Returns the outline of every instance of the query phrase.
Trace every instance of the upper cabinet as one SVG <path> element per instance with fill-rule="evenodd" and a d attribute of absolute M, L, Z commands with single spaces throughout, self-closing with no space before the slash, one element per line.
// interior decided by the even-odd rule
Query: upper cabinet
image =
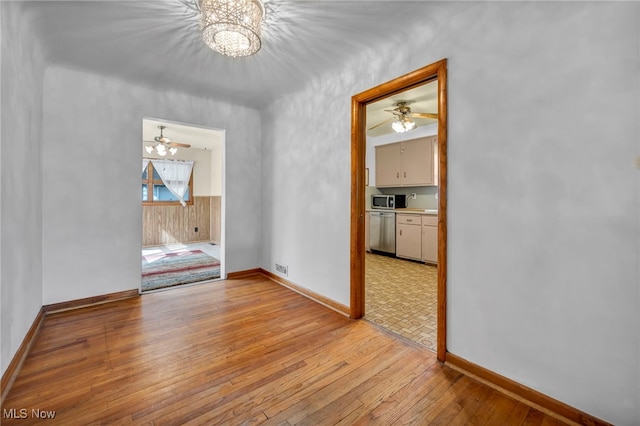
<path fill-rule="evenodd" d="M 376 187 L 424 186 L 433 186 L 438 184 L 438 161 L 437 136 L 431 136 L 384 145 L 375 146 L 376 176 Z"/>
<path fill-rule="evenodd" d="M 391 144 L 375 146 L 375 181 L 376 187 L 394 187 L 401 186 L 401 175 L 400 171 L 402 167 L 402 150 L 401 143 L 393 143 Z"/>

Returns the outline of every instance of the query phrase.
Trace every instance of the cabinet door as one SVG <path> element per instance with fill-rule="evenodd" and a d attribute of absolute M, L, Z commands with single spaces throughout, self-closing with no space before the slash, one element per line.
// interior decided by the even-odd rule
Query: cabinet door
<path fill-rule="evenodd" d="M 420 226 L 416 225 L 397 224 L 396 233 L 396 256 L 406 258 L 420 260 L 421 258 L 421 239 Z"/>
<path fill-rule="evenodd" d="M 394 143 L 392 144 L 376 146 L 375 148 L 376 152 L 375 157 L 376 164 L 375 179 L 375 187 L 397 187 L 401 185 L 401 176 L 400 172 L 401 164 L 401 143 Z"/>
<path fill-rule="evenodd" d="M 437 239 L 438 237 L 437 226 L 422 225 L 422 260 L 429 263 L 437 264 Z"/>
<path fill-rule="evenodd" d="M 433 154 L 433 137 L 423 138 L 403 142 L 402 161 L 402 166 L 401 177 L 403 186 L 434 185 Z"/>

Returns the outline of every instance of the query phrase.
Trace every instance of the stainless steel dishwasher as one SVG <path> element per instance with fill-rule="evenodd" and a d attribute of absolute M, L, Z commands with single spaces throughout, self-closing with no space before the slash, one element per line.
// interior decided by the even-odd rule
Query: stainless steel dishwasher
<path fill-rule="evenodd" d="M 395 230 L 395 212 L 383 211 L 370 211 L 370 227 L 369 231 L 370 245 L 371 250 L 395 254 L 396 247 L 396 243 L 395 239 L 396 235 Z"/>

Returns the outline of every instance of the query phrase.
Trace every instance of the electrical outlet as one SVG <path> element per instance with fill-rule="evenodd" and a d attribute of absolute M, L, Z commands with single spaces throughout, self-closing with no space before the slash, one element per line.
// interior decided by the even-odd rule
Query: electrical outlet
<path fill-rule="evenodd" d="M 288 268 L 286 265 L 278 264 L 280 263 L 275 263 L 275 271 L 285 276 L 288 276 Z"/>
<path fill-rule="evenodd" d="M 194 233 L 195 231 L 197 233 L 198 231 L 198 227 L 195 227 L 194 229 Z"/>

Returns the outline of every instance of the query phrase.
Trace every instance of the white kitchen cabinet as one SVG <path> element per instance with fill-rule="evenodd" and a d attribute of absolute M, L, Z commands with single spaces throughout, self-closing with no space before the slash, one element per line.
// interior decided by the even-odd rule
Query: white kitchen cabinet
<path fill-rule="evenodd" d="M 437 264 L 438 246 L 438 229 L 437 227 L 438 217 L 434 215 L 423 215 L 421 229 L 422 227 L 421 256 L 421 260 L 427 263 L 433 264 Z"/>
<path fill-rule="evenodd" d="M 403 142 L 402 145 L 401 186 L 422 186 L 434 184 L 433 167 L 433 146 L 430 138 L 423 138 Z"/>
<path fill-rule="evenodd" d="M 396 256 L 398 257 L 416 260 L 421 260 L 422 243 L 421 238 L 421 216 L 414 214 L 396 214 Z"/>
<path fill-rule="evenodd" d="M 437 136 L 430 136 L 396 143 L 376 146 L 376 187 L 395 187 L 406 186 L 410 187 L 421 186 L 430 186 L 438 184 L 437 171 Z"/>
<path fill-rule="evenodd" d="M 376 187 L 394 187 L 401 186 L 400 172 L 401 166 L 401 156 L 402 152 L 400 143 L 394 143 L 392 144 L 375 146 L 375 181 Z"/>

